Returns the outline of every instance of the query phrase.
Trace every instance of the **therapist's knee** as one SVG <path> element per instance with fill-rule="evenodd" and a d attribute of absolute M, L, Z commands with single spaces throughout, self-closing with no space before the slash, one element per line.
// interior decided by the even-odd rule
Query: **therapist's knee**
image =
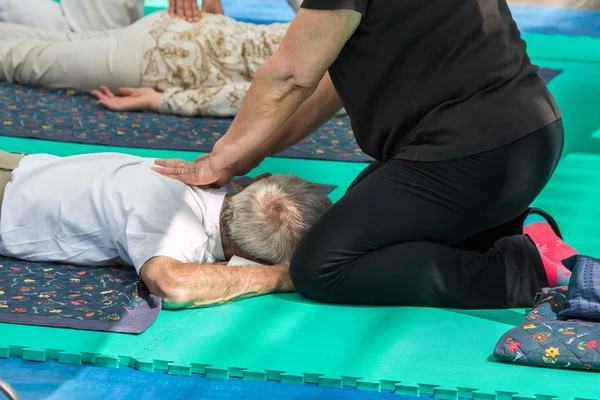
<path fill-rule="evenodd" d="M 340 254 L 335 254 L 330 251 L 332 250 L 327 243 L 327 236 L 335 233 L 325 231 L 311 230 L 301 242 L 295 252 L 290 265 L 290 272 L 292 281 L 296 289 L 302 296 L 316 301 L 330 303 L 338 303 L 340 300 L 337 288 L 340 279 L 351 260 L 346 261 L 342 259 Z"/>

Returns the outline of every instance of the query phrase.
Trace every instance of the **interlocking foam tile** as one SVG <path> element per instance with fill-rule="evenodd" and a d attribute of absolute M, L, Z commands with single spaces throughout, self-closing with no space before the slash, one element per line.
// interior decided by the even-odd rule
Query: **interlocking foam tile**
<path fill-rule="evenodd" d="M 111 368 L 137 368 L 141 370 L 162 370 L 169 374 L 186 376 L 198 374 L 217 379 L 240 378 L 255 381 L 271 380 L 292 384 L 315 384 L 325 387 L 349 387 L 372 391 L 392 391 L 402 394 L 430 395 L 440 399 L 477 398 L 511 398 L 505 393 L 517 393 L 520 397 L 534 398 L 538 395 L 555 396 L 560 399 L 598 398 L 599 375 L 587 372 L 552 370 L 511 365 L 491 361 L 490 355 L 498 338 L 523 320 L 523 310 L 470 311 L 382 307 L 350 307 L 318 304 L 307 301 L 296 295 L 272 295 L 214 308 L 179 311 L 163 311 L 153 326 L 138 336 L 0 324 L 0 356 L 14 356 L 34 360 L 56 359 L 60 362 L 73 364 L 88 363 Z M 515 379 L 527 375 L 527 380 Z"/>

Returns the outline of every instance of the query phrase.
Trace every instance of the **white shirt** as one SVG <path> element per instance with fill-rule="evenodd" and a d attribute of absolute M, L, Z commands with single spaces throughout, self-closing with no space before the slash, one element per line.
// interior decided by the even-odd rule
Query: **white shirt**
<path fill-rule="evenodd" d="M 0 219 L 0 254 L 33 261 L 63 262 L 82 265 L 103 265 L 119 262 L 134 266 L 138 272 L 146 261 L 155 256 L 166 256 L 184 262 L 210 263 L 224 259 L 220 230 L 220 213 L 225 195 L 231 188 L 216 189 L 193 187 L 163 176 L 151 170 L 154 160 L 116 153 L 100 153 L 61 158 L 52 155 L 40 154 L 25 156 L 12 174 L 12 179 L 6 188 Z"/>
<path fill-rule="evenodd" d="M 144 12 L 144 0 L 61 0 L 60 5 L 72 31 L 77 32 L 89 32 L 107 30 L 128 27 L 142 17 Z"/>

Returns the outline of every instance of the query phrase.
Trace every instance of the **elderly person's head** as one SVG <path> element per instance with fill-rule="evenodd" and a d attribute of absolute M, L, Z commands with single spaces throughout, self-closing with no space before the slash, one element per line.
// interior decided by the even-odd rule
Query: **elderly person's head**
<path fill-rule="evenodd" d="M 296 246 L 307 231 L 332 205 L 331 201 L 319 186 L 292 175 L 273 175 L 255 182 L 239 193 L 225 198 L 221 214 L 221 229 L 227 245 L 238 255 L 250 259 L 272 264 L 289 263 Z"/>

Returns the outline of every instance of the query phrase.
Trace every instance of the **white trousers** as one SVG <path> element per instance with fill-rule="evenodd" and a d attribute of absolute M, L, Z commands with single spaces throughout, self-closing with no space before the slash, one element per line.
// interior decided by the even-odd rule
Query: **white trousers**
<path fill-rule="evenodd" d="M 115 90 L 123 86 L 136 87 L 140 86 L 144 51 L 149 39 L 149 32 L 153 23 L 158 16 L 150 15 L 126 28 L 81 33 L 48 31 L 21 25 L 0 23 L 0 80 L 25 84 L 37 84 L 47 87 L 86 90 L 97 89 L 101 84 Z"/>
<path fill-rule="evenodd" d="M 0 0 L 0 22 L 4 22 L 25 25 L 41 29 L 63 32 L 84 32 L 120 28 L 128 26 L 140 19 L 143 15 L 144 9 L 144 0 L 61 0 L 60 4 L 52 0 Z"/>

